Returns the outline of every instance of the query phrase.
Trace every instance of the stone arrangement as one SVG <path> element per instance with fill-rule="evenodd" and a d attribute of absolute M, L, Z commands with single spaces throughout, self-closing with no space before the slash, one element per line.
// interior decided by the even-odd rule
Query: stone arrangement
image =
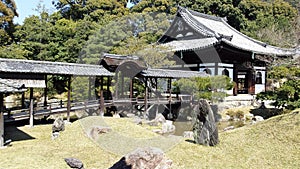
<path fill-rule="evenodd" d="M 193 127 L 194 139 L 195 143 L 198 144 L 210 146 L 214 146 L 219 143 L 218 134 L 218 130 L 217 126 L 212 109 L 211 108 L 207 101 L 208 100 L 200 99 L 197 106 L 195 106 L 194 111 L 194 123 Z"/>

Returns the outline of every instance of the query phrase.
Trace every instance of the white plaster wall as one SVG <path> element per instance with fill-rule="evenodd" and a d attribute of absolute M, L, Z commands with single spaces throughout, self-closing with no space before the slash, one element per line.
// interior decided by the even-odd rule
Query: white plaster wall
<path fill-rule="evenodd" d="M 255 84 L 255 94 L 257 94 L 261 92 L 264 92 L 265 91 L 266 75 L 266 70 L 265 72 L 266 68 L 264 67 L 254 67 L 256 71 L 255 73 L 260 72 L 261 72 L 262 76 L 262 84 Z"/>

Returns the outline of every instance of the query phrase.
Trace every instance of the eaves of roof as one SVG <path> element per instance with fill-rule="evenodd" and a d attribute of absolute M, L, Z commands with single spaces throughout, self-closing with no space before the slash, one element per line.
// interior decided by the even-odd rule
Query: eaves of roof
<path fill-rule="evenodd" d="M 215 37 L 211 37 L 209 38 L 198 39 L 182 40 L 175 40 L 161 45 L 161 46 L 167 48 L 164 50 L 171 51 L 185 51 L 198 50 L 214 46 L 215 45 L 219 42 Z"/>
<path fill-rule="evenodd" d="M 265 43 L 249 37 L 238 31 L 232 27 L 228 24 L 226 19 L 220 17 L 204 14 L 181 7 L 179 7 L 179 13 L 187 24 L 188 24 L 197 32 L 204 36 L 209 37 L 214 37 L 233 47 L 247 51 L 255 53 L 267 55 L 285 56 L 296 55 L 296 49 L 289 49 L 281 48 L 269 45 Z M 231 37 L 229 39 L 223 37 Z"/>
<path fill-rule="evenodd" d="M 25 92 L 26 90 L 25 86 L 22 84 L 14 83 L 16 82 L 5 79 L 1 79 L 0 77 L 0 93 L 12 93 L 21 92 Z"/>
<path fill-rule="evenodd" d="M 64 75 L 85 76 L 113 76 L 113 73 L 112 73 L 107 70 L 102 66 L 98 65 L 79 64 L 73 63 L 54 62 L 42 61 L 24 60 L 16 59 L 10 59 L 0 58 L 0 72 L 15 73 L 24 73 L 45 74 Z"/>
<path fill-rule="evenodd" d="M 145 77 L 150 77 L 167 78 L 181 78 L 198 77 L 204 77 L 209 76 L 209 75 L 203 72 L 191 71 L 182 70 L 178 70 L 160 69 L 146 69 L 148 70 L 143 70 L 140 74 Z"/>

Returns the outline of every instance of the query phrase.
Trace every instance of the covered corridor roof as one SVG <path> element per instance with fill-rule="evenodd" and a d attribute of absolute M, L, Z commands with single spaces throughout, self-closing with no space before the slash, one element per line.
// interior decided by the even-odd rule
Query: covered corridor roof
<path fill-rule="evenodd" d="M 66 75 L 87 76 L 113 76 L 113 73 L 110 72 L 100 65 L 92 65 L 84 64 L 68 63 L 58 62 L 40 61 L 28 60 L 14 59 L 10 59 L 0 58 L 0 74 L 1 72 L 10 73 L 32 73 L 37 74 Z"/>
<path fill-rule="evenodd" d="M 202 77 L 209 76 L 209 75 L 203 72 L 192 71 L 182 70 L 178 70 L 160 69 L 154 69 L 148 68 L 150 69 L 143 70 L 140 74 L 145 77 L 150 77 L 167 78 L 181 78 L 198 77 Z"/>
<path fill-rule="evenodd" d="M 1 79 L 0 77 L 0 93 L 9 93 L 22 92 L 26 91 L 25 86 L 22 84 L 14 83 L 16 82 L 5 79 Z"/>

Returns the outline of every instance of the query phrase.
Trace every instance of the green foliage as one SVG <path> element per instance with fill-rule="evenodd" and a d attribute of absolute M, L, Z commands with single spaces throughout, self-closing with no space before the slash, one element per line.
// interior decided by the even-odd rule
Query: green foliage
<path fill-rule="evenodd" d="M 0 2 L 0 46 L 6 45 L 10 44 L 13 40 L 13 36 L 12 34 L 14 30 L 13 18 L 16 16 L 18 16 L 18 14 L 16 11 L 17 8 L 15 2 L 12 0 L 3 0 L 1 1 Z"/>
<path fill-rule="evenodd" d="M 232 88 L 233 86 L 233 82 L 231 82 L 230 78 L 226 76 L 212 76 L 210 77 L 198 77 L 190 78 L 180 79 L 174 82 L 173 83 L 174 86 L 179 88 L 181 93 L 191 94 L 191 95 L 195 96 L 196 100 L 201 98 L 206 99 L 213 101 L 218 101 L 223 99 L 226 95 L 225 91 L 223 90 L 228 90 Z"/>
<path fill-rule="evenodd" d="M 72 100 L 77 101 L 85 101 L 89 99 L 89 97 L 88 93 L 90 92 L 89 89 L 89 78 L 87 77 L 75 77 L 72 81 L 72 96 Z"/>
<path fill-rule="evenodd" d="M 96 0 L 57 0 L 54 4 L 56 8 L 61 14 L 64 18 L 76 21 L 81 20 L 86 18 L 84 17 L 88 17 L 92 19 L 92 21 L 98 22 L 105 23 L 109 20 L 125 15 L 128 13 L 128 9 L 126 8 L 127 2 L 126 0 L 104 0 L 100 1 Z"/>
<path fill-rule="evenodd" d="M 101 57 L 103 53 L 115 53 L 125 55 L 135 55 L 141 57 L 151 67 L 161 67 L 174 64 L 174 62 L 170 61 L 172 55 L 166 52 L 168 50 L 153 44 L 163 34 L 165 30 L 169 27 L 170 23 L 166 14 L 158 14 L 154 13 L 142 14 L 135 13 L 137 14 L 128 15 L 114 20 L 105 25 L 99 25 L 99 29 L 95 33 L 93 36 L 91 36 L 81 55 L 82 59 L 85 63 L 97 63 Z"/>
<path fill-rule="evenodd" d="M 289 109 L 299 108 L 300 106 L 300 99 L 299 95 L 300 87 L 299 73 L 300 69 L 297 67 L 288 68 L 281 66 L 277 67 L 275 67 L 270 71 L 269 78 L 273 78 L 277 81 L 282 82 L 279 88 L 275 90 L 271 91 L 264 92 L 257 95 L 257 99 L 264 100 L 274 100 L 274 106 L 279 107 L 285 107 Z M 281 79 L 286 79 L 283 83 Z"/>

